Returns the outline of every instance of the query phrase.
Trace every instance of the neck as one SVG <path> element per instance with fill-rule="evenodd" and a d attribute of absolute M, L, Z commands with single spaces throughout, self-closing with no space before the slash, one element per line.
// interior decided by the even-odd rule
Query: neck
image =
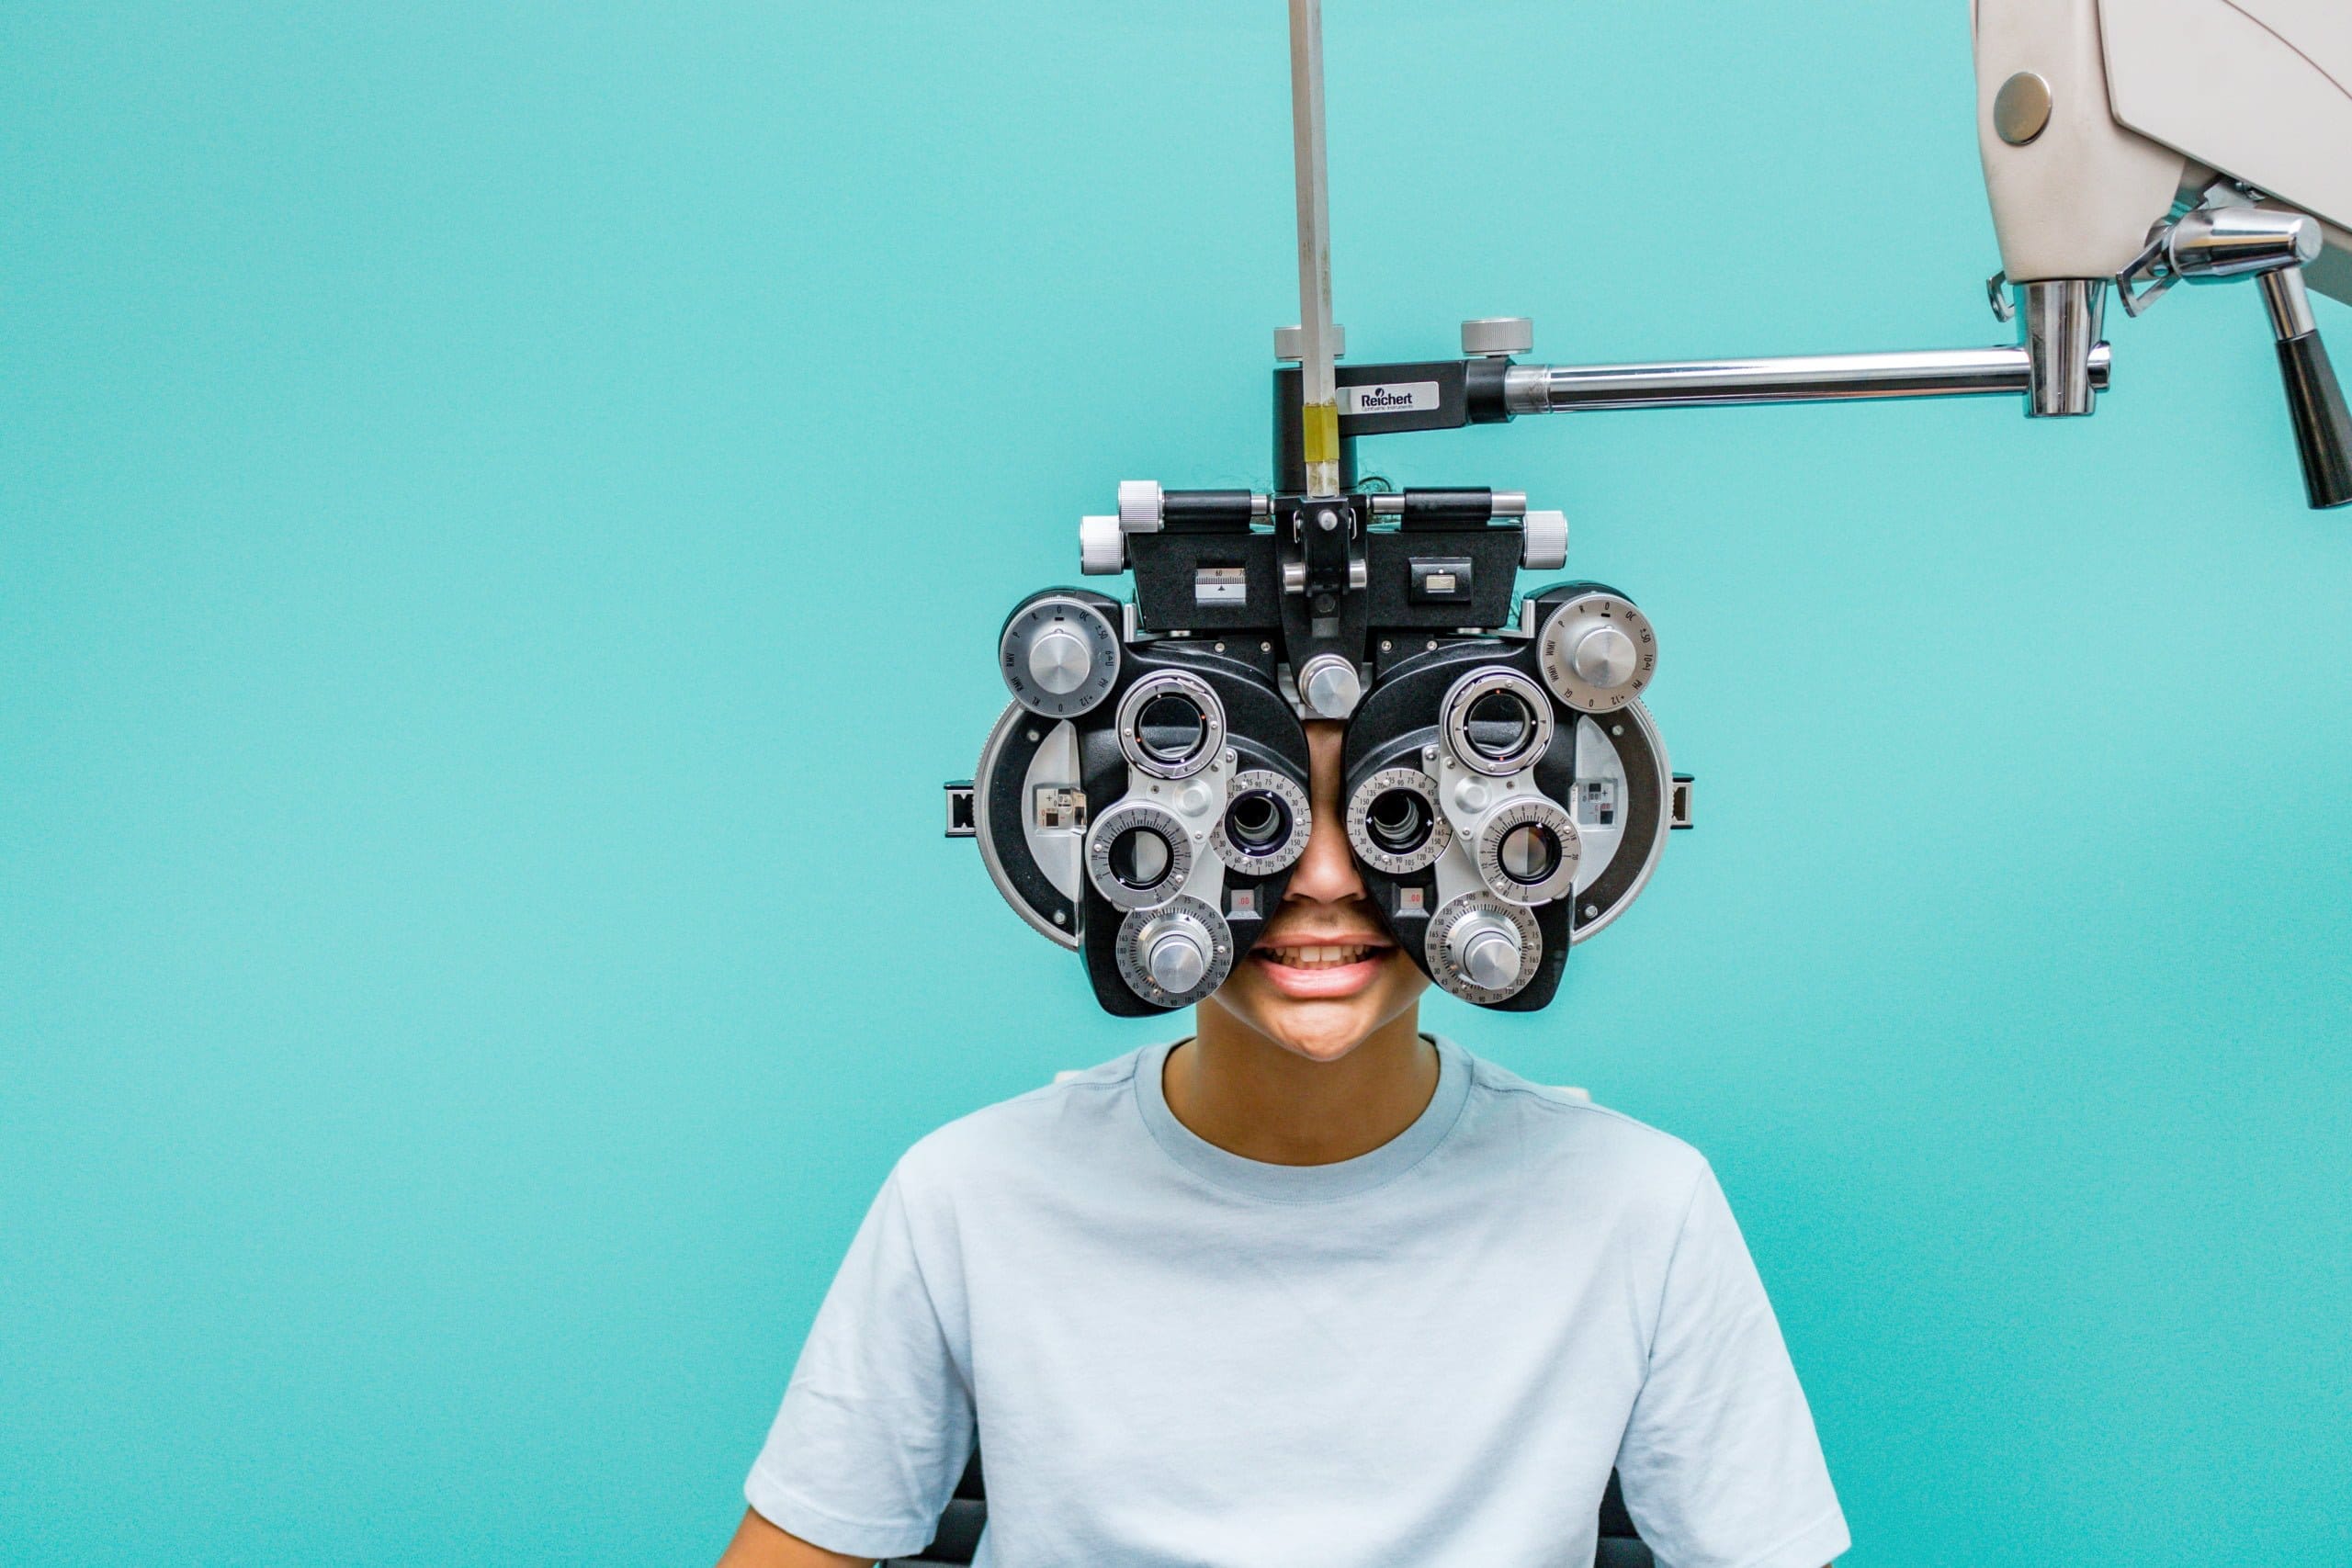
<path fill-rule="evenodd" d="M 1439 1074 L 1438 1054 L 1418 1032 L 1418 1007 L 1410 1007 L 1334 1060 L 1314 1060 L 1279 1045 L 1211 1001 L 1197 1009 L 1197 1034 L 1170 1052 L 1163 1072 L 1163 1092 L 1170 1111 L 1185 1128 L 1229 1153 L 1265 1163 L 1301 1166 L 1334 1163 L 1367 1153 L 1396 1137 L 1419 1117 L 1435 1093 Z"/>

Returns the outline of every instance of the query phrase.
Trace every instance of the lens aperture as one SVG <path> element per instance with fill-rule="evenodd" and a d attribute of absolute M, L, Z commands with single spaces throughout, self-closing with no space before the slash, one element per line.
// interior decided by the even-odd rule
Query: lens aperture
<path fill-rule="evenodd" d="M 1207 731 L 1206 718 L 1197 705 L 1185 694 L 1170 692 L 1155 695 L 1141 707 L 1136 718 L 1136 743 L 1152 760 L 1169 766 L 1179 766 L 1193 759 L 1202 749 Z"/>
<path fill-rule="evenodd" d="M 1471 747 L 1483 758 L 1492 761 L 1511 757 L 1526 749 L 1533 736 L 1538 719 L 1521 694 L 1509 690 L 1494 690 L 1482 694 L 1470 704 L 1464 717 L 1464 732 Z"/>
<path fill-rule="evenodd" d="M 1389 854 L 1411 855 L 1428 840 L 1435 816 L 1430 804 L 1423 795 L 1412 790 L 1398 788 L 1386 791 L 1373 799 L 1364 819 L 1367 835 Z"/>
<path fill-rule="evenodd" d="M 1140 826 L 1128 829 L 1112 839 L 1109 849 L 1109 866 L 1112 874 L 1124 886 L 1136 891 L 1147 891 L 1165 880 L 1172 857 L 1168 840 L 1153 828 Z"/>
<path fill-rule="evenodd" d="M 1290 833 L 1290 813 L 1287 805 L 1268 790 L 1250 790 L 1238 795 L 1228 806 L 1224 826 L 1229 839 L 1249 854 L 1264 855 L 1284 841 Z"/>
<path fill-rule="evenodd" d="M 1557 869 L 1560 860 L 1560 845 L 1556 835 L 1542 823 L 1524 822 L 1511 828 L 1501 837 L 1498 857 L 1504 874 L 1520 885 L 1531 886 L 1544 882 Z"/>

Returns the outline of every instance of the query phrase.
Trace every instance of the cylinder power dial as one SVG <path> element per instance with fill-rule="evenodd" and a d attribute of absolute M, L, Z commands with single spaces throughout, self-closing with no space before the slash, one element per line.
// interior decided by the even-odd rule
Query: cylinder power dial
<path fill-rule="evenodd" d="M 1474 891 L 1450 900 L 1431 921 L 1425 935 L 1425 955 L 1430 975 L 1450 993 L 1472 1003 L 1489 1005 L 1506 1000 L 1525 987 L 1540 968 L 1543 944 L 1540 931 L 1530 910 Z"/>
<path fill-rule="evenodd" d="M 1011 615 L 1000 638 L 1000 669 L 1011 694 L 1024 709 L 1049 718 L 1069 718 L 1089 711 L 1109 695 L 1119 669 L 1118 639 L 1108 621 L 1095 606 L 1064 591 L 1051 591 L 1029 600 Z"/>
<path fill-rule="evenodd" d="M 1161 908 L 1131 911 L 1123 920 L 1114 952 L 1121 976 L 1135 993 L 1156 1005 L 1172 1009 L 1193 1004 L 1216 989 L 1229 975 L 1235 944 L 1228 926 L 1221 915 L 1201 899 L 1184 896 Z"/>
<path fill-rule="evenodd" d="M 1538 657 L 1545 682 L 1565 705 L 1594 715 L 1614 712 L 1638 697 L 1655 674 L 1657 645 L 1649 621 L 1629 599 L 1608 590 L 1591 590 L 1556 605 L 1546 618 L 1539 635 Z"/>

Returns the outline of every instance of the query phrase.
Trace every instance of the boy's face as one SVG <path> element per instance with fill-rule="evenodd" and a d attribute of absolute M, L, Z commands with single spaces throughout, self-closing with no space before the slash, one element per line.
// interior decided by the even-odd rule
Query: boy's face
<path fill-rule="evenodd" d="M 1313 720 L 1306 725 L 1311 753 L 1311 829 L 1307 846 L 1294 868 L 1283 901 L 1225 984 L 1199 1006 L 1216 1009 L 1285 1049 L 1320 1062 L 1337 1059 L 1415 1004 L 1428 979 L 1386 932 L 1361 879 L 1347 840 L 1340 795 L 1343 725 Z"/>

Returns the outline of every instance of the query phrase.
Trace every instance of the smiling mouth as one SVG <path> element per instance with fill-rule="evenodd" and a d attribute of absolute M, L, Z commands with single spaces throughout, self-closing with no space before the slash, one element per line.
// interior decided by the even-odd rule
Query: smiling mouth
<path fill-rule="evenodd" d="M 1363 941 L 1347 943 L 1315 943 L 1285 942 L 1261 943 L 1252 950 L 1252 955 L 1281 966 L 1308 972 L 1347 967 L 1391 952 L 1391 944 L 1385 942 Z"/>

